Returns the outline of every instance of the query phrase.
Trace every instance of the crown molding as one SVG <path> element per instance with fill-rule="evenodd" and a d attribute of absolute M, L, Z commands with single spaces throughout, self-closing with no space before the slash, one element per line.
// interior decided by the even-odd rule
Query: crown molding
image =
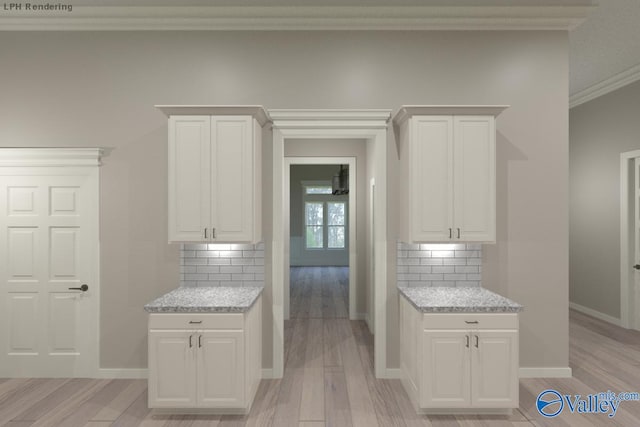
<path fill-rule="evenodd" d="M 348 6 L 303 6 L 299 7 L 279 6 L 224 7 L 220 6 L 190 7 L 86 6 L 73 6 L 71 12 L 0 11 L 0 31 L 93 31 L 162 30 L 483 30 L 571 30 L 585 20 L 592 6 L 568 6 L 386 6 L 382 7 Z"/>
<path fill-rule="evenodd" d="M 598 83 L 576 93 L 570 96 L 569 101 L 569 107 L 573 108 L 580 105 L 616 90 L 627 85 L 640 80 L 640 64 L 637 65 L 626 70 Z"/>
<path fill-rule="evenodd" d="M 386 109 L 270 109 L 268 112 L 273 121 L 274 128 L 282 129 L 323 128 L 323 127 L 344 129 L 347 128 L 386 129 L 392 110 Z"/>
<path fill-rule="evenodd" d="M 486 115 L 497 116 L 510 106 L 508 105 L 403 105 L 393 118 L 393 122 L 397 125 L 401 125 L 406 120 L 415 115 Z"/>
<path fill-rule="evenodd" d="M 155 105 L 155 107 L 163 112 L 166 116 L 185 115 L 249 115 L 254 117 L 262 127 L 271 122 L 269 115 L 263 106 L 257 105 Z"/>
<path fill-rule="evenodd" d="M 0 148 L 0 167 L 35 167 L 100 166 L 102 157 L 107 154 L 106 150 L 99 148 Z"/>

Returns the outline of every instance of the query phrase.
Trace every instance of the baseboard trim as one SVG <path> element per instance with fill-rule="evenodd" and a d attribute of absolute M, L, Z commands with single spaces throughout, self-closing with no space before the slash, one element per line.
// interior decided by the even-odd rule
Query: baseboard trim
<path fill-rule="evenodd" d="M 578 304 L 571 302 L 569 304 L 569 308 L 598 319 L 618 326 L 622 326 L 621 319 L 620 319 L 598 311 Z"/>
<path fill-rule="evenodd" d="M 523 367 L 519 368 L 519 378 L 572 378 L 572 369 L 569 367 Z"/>
<path fill-rule="evenodd" d="M 271 368 L 262 368 L 262 379 L 273 379 L 273 369 Z"/>
<path fill-rule="evenodd" d="M 368 313 L 356 313 L 354 319 L 351 320 L 362 320 L 366 321 L 368 317 L 367 314 Z"/>
<path fill-rule="evenodd" d="M 368 328 L 369 332 L 373 335 L 375 335 L 374 330 L 374 329 L 372 326 L 372 324 L 371 317 L 367 315 L 366 319 L 365 317 L 365 322 Z"/>
<path fill-rule="evenodd" d="M 400 368 L 387 368 L 385 372 L 384 380 L 385 379 L 400 379 L 401 377 L 401 372 Z"/>
<path fill-rule="evenodd" d="M 148 369 L 144 368 L 136 369 L 116 369 L 102 368 L 98 370 L 98 374 L 97 378 L 104 379 L 148 379 Z"/>

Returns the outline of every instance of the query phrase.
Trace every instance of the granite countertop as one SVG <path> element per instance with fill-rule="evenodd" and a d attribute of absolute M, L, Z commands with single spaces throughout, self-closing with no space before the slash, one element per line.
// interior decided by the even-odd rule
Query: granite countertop
<path fill-rule="evenodd" d="M 523 311 L 523 306 L 515 302 L 481 287 L 463 287 L 459 288 L 443 287 L 398 287 L 400 292 L 416 309 L 425 313 L 511 313 Z"/>
<path fill-rule="evenodd" d="M 227 313 L 231 312 L 238 313 L 245 312 L 249 310 L 255 302 L 263 289 L 262 287 L 180 287 L 152 301 L 144 306 L 145 311 L 153 313 Z"/>

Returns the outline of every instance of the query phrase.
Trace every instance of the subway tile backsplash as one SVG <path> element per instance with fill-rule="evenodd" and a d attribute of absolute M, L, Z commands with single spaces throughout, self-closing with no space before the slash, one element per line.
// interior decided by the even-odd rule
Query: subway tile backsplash
<path fill-rule="evenodd" d="M 447 286 L 452 287 L 481 287 L 481 270 L 482 244 L 409 244 L 398 241 L 397 250 L 397 286 L 416 287 Z"/>
<path fill-rule="evenodd" d="M 182 244 L 180 256 L 180 285 L 186 287 L 225 286 L 253 286 L 260 287 L 264 286 L 264 243 L 256 244 Z"/>

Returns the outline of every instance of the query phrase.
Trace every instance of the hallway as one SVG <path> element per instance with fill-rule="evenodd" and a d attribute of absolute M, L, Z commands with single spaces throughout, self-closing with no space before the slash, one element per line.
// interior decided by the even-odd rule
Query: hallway
<path fill-rule="evenodd" d="M 348 311 L 349 267 L 290 267 L 290 284 L 291 288 L 290 299 L 290 319 L 311 318 L 348 318 Z"/>

